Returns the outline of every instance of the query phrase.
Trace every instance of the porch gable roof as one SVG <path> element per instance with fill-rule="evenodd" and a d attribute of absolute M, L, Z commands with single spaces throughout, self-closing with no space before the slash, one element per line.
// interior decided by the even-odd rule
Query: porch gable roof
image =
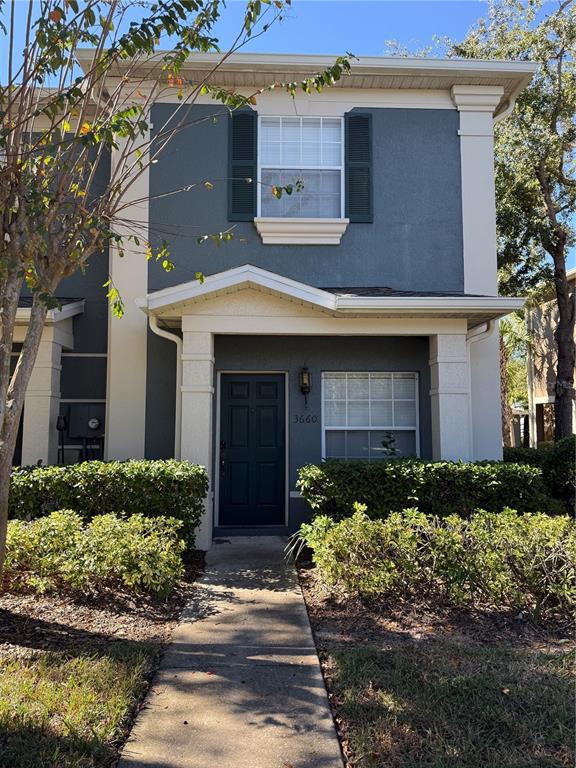
<path fill-rule="evenodd" d="M 289 301 L 313 307 L 335 317 L 356 317 L 369 315 L 378 317 L 434 317 L 467 318 L 471 327 L 503 316 L 522 307 L 524 302 L 523 298 L 492 296 L 476 296 L 461 294 L 409 292 L 380 287 L 346 288 L 318 288 L 248 264 L 208 276 L 203 280 L 194 280 L 150 293 L 144 298 L 137 301 L 138 306 L 147 314 L 178 317 L 185 313 L 185 306 L 212 299 L 217 296 L 250 288 L 261 292 L 274 294 Z"/>

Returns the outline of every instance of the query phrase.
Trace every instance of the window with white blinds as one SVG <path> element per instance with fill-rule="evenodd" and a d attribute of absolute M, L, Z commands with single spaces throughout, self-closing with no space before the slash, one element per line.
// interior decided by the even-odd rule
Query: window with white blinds
<path fill-rule="evenodd" d="M 341 218 L 343 207 L 343 137 L 342 118 L 302 117 L 261 117 L 259 129 L 259 216 L 264 217 L 307 218 Z M 294 191 L 290 196 L 284 192 L 279 200 L 272 193 L 272 187 L 285 187 L 292 184 Z M 301 189 L 297 192 L 296 184 L 301 181 Z"/>
<path fill-rule="evenodd" d="M 416 373 L 378 372 L 324 372 L 322 376 L 322 398 L 324 441 L 324 458 L 366 459 L 372 460 L 389 458 L 395 456 L 417 456 L 419 452 L 418 429 L 418 379 Z"/>

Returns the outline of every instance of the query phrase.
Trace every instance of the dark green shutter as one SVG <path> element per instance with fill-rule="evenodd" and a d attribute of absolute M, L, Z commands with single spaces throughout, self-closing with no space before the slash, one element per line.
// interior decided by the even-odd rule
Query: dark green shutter
<path fill-rule="evenodd" d="M 351 222 L 360 223 L 373 222 L 372 138 L 372 114 L 350 112 L 345 115 L 345 133 L 346 215 Z"/>
<path fill-rule="evenodd" d="M 228 217 L 230 221 L 252 221 L 256 215 L 257 165 L 257 115 L 254 111 L 247 109 L 231 113 L 230 120 L 229 147 L 229 182 L 228 205 Z"/>

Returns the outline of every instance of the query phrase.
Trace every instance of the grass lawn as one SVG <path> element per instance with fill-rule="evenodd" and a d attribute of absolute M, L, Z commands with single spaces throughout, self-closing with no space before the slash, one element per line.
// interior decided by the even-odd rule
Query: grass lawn
<path fill-rule="evenodd" d="M 115 765 L 160 657 L 163 646 L 169 638 L 184 605 L 191 596 L 194 588 L 193 582 L 201 565 L 199 561 L 191 563 L 186 577 L 167 600 L 115 593 L 91 597 L 0 593 L 0 768 L 108 768 Z"/>
<path fill-rule="evenodd" d="M 79 768 L 111 765 L 117 755 L 117 746 L 123 742 L 131 714 L 146 688 L 145 681 L 154 667 L 159 648 L 152 643 L 132 645 L 128 642 L 120 642 L 104 656 L 71 656 L 53 652 L 22 658 L 0 660 L 0 763 L 2 767 L 37 768 L 48 766 Z"/>
<path fill-rule="evenodd" d="M 335 717 L 349 768 L 561 768 L 574 766 L 573 651 L 561 634 L 530 626 L 514 617 L 458 611 L 445 607 L 409 604 L 366 607 L 349 601 L 340 604 L 323 594 L 310 570 L 301 576 Z"/>

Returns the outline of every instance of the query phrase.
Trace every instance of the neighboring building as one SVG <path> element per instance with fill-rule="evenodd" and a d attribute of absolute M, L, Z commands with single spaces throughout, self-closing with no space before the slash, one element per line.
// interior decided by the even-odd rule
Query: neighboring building
<path fill-rule="evenodd" d="M 493 166 L 493 123 L 507 115 L 535 70 L 533 64 L 497 61 L 367 58 L 353 65 L 352 75 L 321 94 L 291 96 L 278 90 L 260 95 L 254 108 L 232 114 L 204 97 L 190 111 L 190 126 L 179 131 L 151 168 L 130 188 L 131 201 L 151 196 L 150 204 L 134 204 L 130 213 L 148 231 L 152 243 L 168 239 L 176 269 L 169 273 L 134 252 L 99 260 L 61 285 L 62 309 L 51 313 L 24 408 L 21 462 L 57 461 L 57 415 L 66 416 L 63 438 L 67 461 L 86 455 L 113 458 L 177 456 L 207 466 L 212 488 L 198 543 L 207 548 L 214 531 L 292 532 L 309 513 L 296 488 L 298 468 L 326 457 L 381 459 L 391 451 L 435 459 L 499 459 L 502 452 L 497 319 L 522 305 L 522 300 L 498 297 Z M 272 82 L 296 80 L 328 66 L 327 57 L 240 53 L 228 60 L 215 77 L 222 85 L 249 93 Z M 165 89 L 150 111 L 153 136 L 178 106 L 175 90 Z M 123 297 L 127 311 L 121 321 L 109 315 L 102 287 L 109 272 Z M 217 59 L 198 54 L 186 66 L 182 76 L 199 83 Z M 271 194 L 271 184 L 285 184 L 303 178 L 304 190 L 278 200 Z M 234 240 L 219 247 L 196 237 L 234 227 Z M 163 194 L 206 179 L 214 184 L 210 192 L 200 183 L 188 192 L 169 196 Z M 194 279 L 198 270 L 207 276 L 203 283 Z"/>
<path fill-rule="evenodd" d="M 528 389 L 530 433 L 530 445 L 536 447 L 539 443 L 553 440 L 555 424 L 554 411 L 557 350 L 554 334 L 558 319 L 557 301 L 553 299 L 542 303 L 528 312 L 527 321 L 533 345 L 528 354 Z M 567 276 L 573 299 L 576 291 L 576 267 L 567 271 Z M 576 425 L 576 403 L 573 402 L 572 424 Z"/>

